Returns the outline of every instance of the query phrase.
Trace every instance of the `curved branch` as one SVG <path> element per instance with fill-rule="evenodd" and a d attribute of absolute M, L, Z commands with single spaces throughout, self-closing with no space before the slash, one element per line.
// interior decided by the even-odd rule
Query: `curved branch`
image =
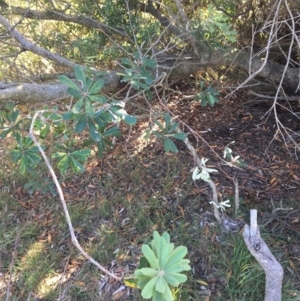
<path fill-rule="evenodd" d="M 5 18 L 0 13 L 0 24 L 4 26 L 9 32 L 15 40 L 19 42 L 23 50 L 28 50 L 36 54 L 55 62 L 56 63 L 62 66 L 74 69 L 78 64 L 75 63 L 57 54 L 55 54 L 43 48 L 36 45 L 27 39 L 8 22 L 6 18 Z"/>
<path fill-rule="evenodd" d="M 127 36 L 123 30 L 119 29 L 113 28 L 105 24 L 99 22 L 91 18 L 86 16 L 82 16 L 68 15 L 63 12 L 55 10 L 39 11 L 36 10 L 26 9 L 19 7 L 11 6 L 11 13 L 14 15 L 21 16 L 25 18 L 43 20 L 48 20 L 61 21 L 73 23 L 81 25 L 87 27 L 101 30 L 107 34 L 111 34 L 113 33 L 125 37 Z"/>
<path fill-rule="evenodd" d="M 191 38 L 190 34 L 183 32 L 177 27 L 173 25 L 171 20 L 168 18 L 164 16 L 154 7 L 152 3 L 151 4 L 139 3 L 140 11 L 148 13 L 158 20 L 162 26 L 168 28 L 169 31 L 184 42 L 188 42 Z"/>

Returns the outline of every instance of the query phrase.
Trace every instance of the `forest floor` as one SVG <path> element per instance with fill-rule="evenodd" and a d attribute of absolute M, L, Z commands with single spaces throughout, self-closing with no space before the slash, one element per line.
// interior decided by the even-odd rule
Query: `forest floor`
<path fill-rule="evenodd" d="M 194 166 L 193 158 L 183 142 L 175 142 L 179 150 L 179 154 L 165 154 L 162 143 L 154 138 L 147 141 L 143 138 L 144 132 L 149 126 L 149 119 L 131 128 L 122 125 L 123 136 L 118 140 L 115 148 L 101 159 L 95 157 L 88 161 L 84 173 L 77 175 L 69 174 L 61 181 L 77 237 L 84 248 L 97 260 L 119 276 L 130 275 L 138 265 L 142 244 L 151 240 L 153 231 L 168 231 L 175 245 L 185 245 L 189 251 L 187 256 L 191 261 L 192 271 L 188 273 L 188 282 L 174 292 L 177 300 L 203 300 L 258 301 L 263 300 L 264 288 L 264 273 L 246 249 L 241 233 L 227 233 L 214 220 L 211 204 L 212 193 L 208 184 L 202 181 L 193 182 L 192 173 Z M 224 212 L 241 224 L 248 223 L 250 209 L 258 209 L 258 222 L 264 239 L 284 268 L 283 300 L 300 300 L 300 182 L 299 153 L 289 141 L 285 143 L 277 128 L 273 112 L 266 118 L 265 114 L 272 105 L 271 101 L 253 102 L 247 92 L 239 92 L 229 99 L 221 98 L 221 102 L 213 107 L 203 107 L 199 102 L 181 99 L 181 95 L 173 95 L 168 102 L 168 108 L 187 126 L 193 129 L 197 135 L 188 134 L 189 139 L 193 144 L 200 158 L 209 158 L 208 166 L 219 171 L 210 175 L 217 186 L 219 200 L 230 200 L 232 206 Z M 103 275 L 80 255 L 72 244 L 58 197 L 52 195 L 48 188 L 52 185 L 45 170 L 38 170 L 35 177 L 22 176 L 7 158 L 7 149 L 12 146 L 3 144 L 0 148 L 0 161 L 2 168 L 0 175 L 0 300 L 142 300 L 138 292 L 124 287 Z M 300 121 L 283 107 L 278 106 L 278 120 L 289 129 L 296 131 L 300 129 Z M 222 156 L 226 145 L 230 148 L 234 157 L 239 156 L 240 166 L 230 166 Z M 129 107 L 129 113 L 144 115 L 145 103 L 141 100 Z M 240 207 L 238 216 L 234 217 L 235 184 L 234 179 L 238 180 Z M 31 190 L 24 188 L 31 180 Z"/>

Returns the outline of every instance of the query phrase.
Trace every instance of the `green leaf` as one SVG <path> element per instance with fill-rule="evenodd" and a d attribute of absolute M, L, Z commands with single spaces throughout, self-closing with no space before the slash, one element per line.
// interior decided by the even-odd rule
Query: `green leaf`
<path fill-rule="evenodd" d="M 98 155 L 101 159 L 103 157 L 103 153 L 105 149 L 105 142 L 104 144 L 103 139 L 101 139 L 98 143 L 97 145 L 98 149 Z"/>
<path fill-rule="evenodd" d="M 20 170 L 21 174 L 25 174 L 25 173 L 29 166 L 30 165 L 26 157 L 24 156 L 23 155 L 20 161 Z"/>
<path fill-rule="evenodd" d="M 143 298 L 148 299 L 150 299 L 151 298 L 153 294 L 155 289 L 155 285 L 158 278 L 158 276 L 156 276 L 152 278 L 144 287 L 141 294 Z"/>
<path fill-rule="evenodd" d="M 103 134 L 105 137 L 109 137 L 111 136 L 116 137 L 121 135 L 121 133 L 118 127 L 116 126 L 111 128 L 110 128 L 106 130 L 105 129 L 105 133 L 104 131 Z"/>
<path fill-rule="evenodd" d="M 82 164 L 73 157 L 71 155 L 69 158 L 70 165 L 73 171 L 76 172 L 83 172 L 84 170 L 84 168 Z"/>
<path fill-rule="evenodd" d="M 64 121 L 68 121 L 73 119 L 74 115 L 75 114 L 71 111 L 67 111 L 67 112 L 62 113 L 62 117 Z"/>
<path fill-rule="evenodd" d="M 121 63 L 128 66 L 129 67 L 133 66 L 132 65 L 132 62 L 127 58 L 121 58 Z"/>
<path fill-rule="evenodd" d="M 170 127 L 171 121 L 171 117 L 169 113 L 166 113 L 165 116 L 164 120 L 165 122 L 165 128 L 167 131 Z"/>
<path fill-rule="evenodd" d="M 122 120 L 127 124 L 132 126 L 135 125 L 137 120 L 136 117 L 129 115 L 125 114 L 127 115 L 123 115 L 122 118 Z"/>
<path fill-rule="evenodd" d="M 75 129 L 74 129 L 76 133 L 80 133 L 83 132 L 83 131 L 85 128 L 87 124 L 87 117 L 86 115 L 82 115 L 78 121 L 75 126 Z"/>
<path fill-rule="evenodd" d="M 151 277 L 151 278 L 156 276 L 158 274 L 158 270 L 151 268 L 143 268 L 138 271 L 145 276 L 150 277 Z"/>
<path fill-rule="evenodd" d="M 89 98 L 88 97 L 85 101 L 85 111 L 87 115 L 87 116 L 92 117 L 95 115 L 95 111 L 93 106 Z"/>
<path fill-rule="evenodd" d="M 163 276 L 159 276 L 156 282 L 155 289 L 157 291 L 163 294 L 165 292 L 167 284 L 166 281 Z"/>
<path fill-rule="evenodd" d="M 167 132 L 167 133 L 171 133 L 178 127 L 178 123 L 174 122 L 170 127 Z"/>
<path fill-rule="evenodd" d="M 62 83 L 71 88 L 80 92 L 81 91 L 80 89 L 74 82 L 64 75 L 60 75 L 58 78 Z"/>
<path fill-rule="evenodd" d="M 55 159 L 61 158 L 67 155 L 67 153 L 65 152 L 57 152 L 53 154 L 52 155 L 51 157 Z"/>
<path fill-rule="evenodd" d="M 159 128 L 159 129 L 163 131 L 165 129 L 161 123 L 159 121 L 155 120 L 154 122 Z"/>
<path fill-rule="evenodd" d="M 69 156 L 66 154 L 63 155 L 61 159 L 58 163 L 58 167 L 62 175 L 65 175 L 69 164 Z"/>
<path fill-rule="evenodd" d="M 91 137 L 94 141 L 99 142 L 101 138 L 101 137 L 100 133 L 99 133 L 97 128 L 93 122 L 93 121 L 89 119 L 88 122 L 89 128 L 89 132 Z"/>
<path fill-rule="evenodd" d="M 167 282 L 171 284 L 171 285 L 176 287 L 180 284 L 186 282 L 187 278 L 187 276 L 183 274 L 177 273 L 171 273 L 165 272 L 165 275 L 164 275 Z"/>
<path fill-rule="evenodd" d="M 82 87 L 85 88 L 86 86 L 86 75 L 83 68 L 81 66 L 77 66 L 74 68 L 74 72 L 76 79 L 82 83 Z"/>
<path fill-rule="evenodd" d="M 156 67 L 156 61 L 157 60 L 153 59 L 144 58 L 143 61 L 143 65 L 147 67 L 152 68 L 152 69 Z"/>
<path fill-rule="evenodd" d="M 148 245 L 143 245 L 142 248 L 142 252 L 147 259 L 151 267 L 154 268 L 159 269 L 159 264 L 157 258 L 156 258 L 154 253 Z"/>
<path fill-rule="evenodd" d="M 13 162 L 17 162 L 22 156 L 22 152 L 19 150 L 12 150 L 10 153 L 11 157 Z"/>
<path fill-rule="evenodd" d="M 73 89 L 74 88 L 68 88 L 67 93 L 71 96 L 72 96 L 77 99 L 80 99 L 82 96 L 82 91 Z"/>
<path fill-rule="evenodd" d="M 23 155 L 26 156 L 27 159 L 30 164 L 34 165 L 38 163 L 41 159 L 41 158 L 37 153 L 28 151 Z"/>
<path fill-rule="evenodd" d="M 17 119 L 19 115 L 20 111 L 18 110 L 14 111 L 11 113 L 11 116 L 12 122 L 15 122 Z"/>
<path fill-rule="evenodd" d="M 81 113 L 80 112 L 81 110 L 83 105 L 84 99 L 82 96 L 75 104 L 72 108 L 72 112 L 75 114 Z"/>
<path fill-rule="evenodd" d="M 178 140 L 185 140 L 187 138 L 187 134 L 182 132 L 178 133 L 175 133 L 172 137 Z"/>
<path fill-rule="evenodd" d="M 104 84 L 104 80 L 100 79 L 96 81 L 92 86 L 90 90 L 89 89 L 90 94 L 94 94 L 99 93 L 99 91 L 103 88 Z"/>
<path fill-rule="evenodd" d="M 166 152 L 169 152 L 178 153 L 178 149 L 174 142 L 169 138 L 165 138 L 164 141 L 164 148 Z"/>
<path fill-rule="evenodd" d="M 91 155 L 91 150 L 89 149 L 80 149 L 82 150 L 73 151 L 71 154 L 73 157 L 79 160 L 84 161 Z"/>
<path fill-rule="evenodd" d="M 165 270 L 169 269 L 167 268 L 169 267 L 176 263 L 180 262 L 180 260 L 181 260 L 186 256 L 187 252 L 187 248 L 183 246 L 178 246 L 180 247 L 175 248 L 172 253 L 171 253 L 165 266 Z"/>
<path fill-rule="evenodd" d="M 164 232 L 162 235 L 162 236 L 165 240 L 166 243 L 170 244 L 170 234 L 169 236 L 168 232 Z M 171 245 L 173 245 L 172 243 Z"/>
<path fill-rule="evenodd" d="M 150 267 L 148 260 L 143 256 L 141 258 L 140 256 L 139 264 L 138 268 L 141 269 L 145 267 Z"/>
<path fill-rule="evenodd" d="M 165 299 L 163 294 L 157 291 L 154 291 L 152 299 L 152 301 L 164 301 L 167 299 Z"/>
<path fill-rule="evenodd" d="M 4 130 L 0 133 L 0 138 L 4 139 L 12 130 L 13 129 L 9 128 Z"/>
<path fill-rule="evenodd" d="M 169 286 L 167 285 L 166 284 L 166 289 L 164 294 L 163 295 L 163 300 L 166 301 L 173 301 L 174 299 L 171 291 Z"/>
<path fill-rule="evenodd" d="M 126 278 L 124 279 L 124 283 L 127 287 L 134 288 L 136 288 L 134 289 L 138 288 L 138 279 L 136 278 Z"/>

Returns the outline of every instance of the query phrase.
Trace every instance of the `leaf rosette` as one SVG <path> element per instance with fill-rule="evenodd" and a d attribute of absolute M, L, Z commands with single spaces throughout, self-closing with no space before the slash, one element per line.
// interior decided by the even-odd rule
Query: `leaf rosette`
<path fill-rule="evenodd" d="M 142 297 L 146 299 L 152 298 L 153 301 L 173 301 L 174 299 L 170 286 L 177 287 L 182 283 L 184 283 L 187 279 L 186 275 L 180 273 L 191 269 L 189 264 L 190 260 L 184 258 L 187 253 L 187 247 L 181 246 L 174 248 L 174 244 L 170 242 L 170 235 L 165 231 L 161 237 L 156 230 L 153 235 L 153 239 L 151 243 L 151 247 L 143 244 L 142 251 L 150 266 L 141 268 L 135 271 L 135 275 L 138 279 L 138 285 L 142 290 Z"/>

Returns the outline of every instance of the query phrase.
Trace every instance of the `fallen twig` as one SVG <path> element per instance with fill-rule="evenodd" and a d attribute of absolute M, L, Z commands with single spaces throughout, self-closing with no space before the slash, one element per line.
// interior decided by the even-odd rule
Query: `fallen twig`
<path fill-rule="evenodd" d="M 47 157 L 40 144 L 37 140 L 33 133 L 34 125 L 36 119 L 42 111 L 37 111 L 34 116 L 30 127 L 29 135 L 39 150 L 46 164 L 54 182 L 56 186 L 63 208 L 67 223 L 69 227 L 69 231 L 71 235 L 71 238 L 72 242 L 84 257 L 88 259 L 89 261 L 95 265 L 102 271 L 111 277 L 117 280 L 118 281 L 122 281 L 122 278 L 117 276 L 114 274 L 110 272 L 102 266 L 95 260 L 86 252 L 85 252 L 79 243 L 76 237 L 67 206 L 65 201 L 63 192 L 55 173 Z"/>

